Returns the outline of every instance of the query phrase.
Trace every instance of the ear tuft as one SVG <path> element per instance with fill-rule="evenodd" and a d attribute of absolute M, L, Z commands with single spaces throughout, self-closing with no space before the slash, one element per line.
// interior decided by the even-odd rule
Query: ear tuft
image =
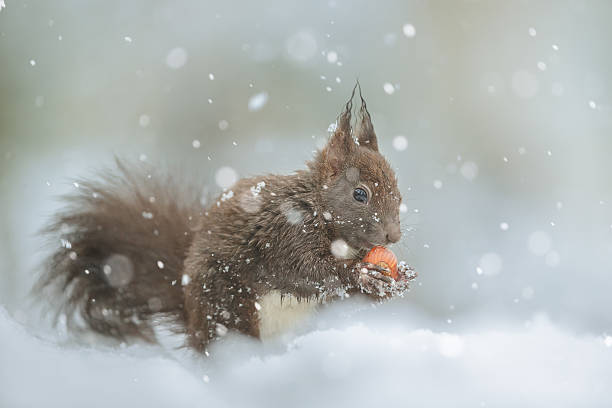
<path fill-rule="evenodd" d="M 361 92 L 361 88 L 358 81 L 357 84 L 359 90 L 359 94 L 361 101 L 361 105 L 359 113 L 359 123 L 358 128 L 356 134 L 356 138 L 360 145 L 375 151 L 378 151 L 377 137 L 374 130 L 373 126 L 371 122 L 371 117 L 367 109 L 367 105 L 363 97 Z"/>
<path fill-rule="evenodd" d="M 332 173 L 331 176 L 339 173 L 346 159 L 357 147 L 352 134 L 351 120 L 352 116 L 353 100 L 357 85 L 354 86 L 350 99 L 346 104 L 343 111 L 337 119 L 337 125 L 335 130 L 328 143 L 323 150 L 322 154 L 324 159 Z"/>

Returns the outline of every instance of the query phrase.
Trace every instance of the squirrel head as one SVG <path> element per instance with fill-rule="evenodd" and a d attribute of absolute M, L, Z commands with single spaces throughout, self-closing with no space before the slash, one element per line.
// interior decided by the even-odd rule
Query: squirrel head
<path fill-rule="evenodd" d="M 354 250 L 365 250 L 377 245 L 385 245 L 399 241 L 401 237 L 399 210 L 401 198 L 395 173 L 387 161 L 379 152 L 377 139 L 366 104 L 359 89 L 361 104 L 358 114 L 356 130 L 351 129 L 352 101 L 358 82 L 349 101 L 338 119 L 336 129 L 325 147 L 320 151 L 310 167 L 315 173 L 318 186 L 322 215 L 331 227 L 332 240 L 342 239 Z"/>

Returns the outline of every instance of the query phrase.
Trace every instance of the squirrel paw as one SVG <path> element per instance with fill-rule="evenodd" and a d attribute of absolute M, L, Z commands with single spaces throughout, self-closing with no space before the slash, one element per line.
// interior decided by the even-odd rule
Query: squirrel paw
<path fill-rule="evenodd" d="M 409 289 L 409 283 L 419 275 L 412 268 L 407 266 L 404 262 L 400 262 L 398 269 L 399 279 L 395 280 L 389 276 L 389 269 L 370 263 L 362 263 L 358 265 L 359 276 L 358 283 L 361 292 L 377 298 L 383 299 L 398 295 L 401 295 Z"/>
<path fill-rule="evenodd" d="M 391 296 L 393 288 L 395 285 L 395 280 L 388 276 L 389 272 L 388 269 L 371 263 L 361 263 L 358 267 L 359 276 L 358 281 L 359 288 L 362 292 L 378 298 L 386 298 Z"/>

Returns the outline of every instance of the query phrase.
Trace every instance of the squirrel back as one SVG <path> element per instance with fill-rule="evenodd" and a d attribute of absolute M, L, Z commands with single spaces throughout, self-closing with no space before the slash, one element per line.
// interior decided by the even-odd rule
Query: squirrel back
<path fill-rule="evenodd" d="M 327 144 L 303 170 L 287 175 L 271 175 L 240 180 L 207 208 L 201 207 L 198 189 L 181 188 L 181 184 L 128 167 L 118 161 L 119 174 L 107 173 L 100 182 L 81 183 L 78 193 L 67 198 L 72 205 L 49 227 L 48 232 L 59 233 L 62 245 L 50 259 L 47 271 L 39 286 L 65 292 L 62 308 L 68 318 L 81 316 L 86 327 L 102 334 L 118 338 L 138 337 L 155 342 L 151 318 L 162 316 L 169 318 L 187 333 L 187 345 L 204 352 L 211 340 L 232 330 L 262 338 L 264 327 L 271 326 L 264 316 L 267 295 L 293 299 L 300 304 L 327 302 L 361 291 L 377 298 L 389 295 L 399 287 L 376 271 L 365 270 L 359 262 L 374 245 L 385 245 L 400 240 L 399 207 L 401 200 L 394 172 L 380 152 L 365 101 L 361 98 L 360 120 L 355 133 L 351 127 L 352 95 L 338 119 L 337 128 Z"/>

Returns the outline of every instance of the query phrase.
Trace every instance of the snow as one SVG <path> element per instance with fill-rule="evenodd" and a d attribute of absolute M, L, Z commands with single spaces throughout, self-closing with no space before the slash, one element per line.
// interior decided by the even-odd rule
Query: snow
<path fill-rule="evenodd" d="M 403 135 L 398 135 L 393 138 L 393 146 L 395 150 L 400 151 L 405 151 L 408 146 L 408 142 L 407 138 Z"/>
<path fill-rule="evenodd" d="M 403 25 L 402 30 L 405 36 L 409 38 L 411 38 L 415 37 L 416 33 L 416 30 L 413 24 L 408 23 Z"/>
<path fill-rule="evenodd" d="M 542 231 L 534 231 L 529 235 L 528 242 L 528 246 L 529 250 L 532 254 L 541 256 L 547 254 L 552 247 L 552 243 L 550 235 L 546 232 Z"/>
<path fill-rule="evenodd" d="M 299 209 L 295 208 L 291 202 L 283 202 L 280 206 L 281 213 L 282 213 L 290 224 L 295 225 L 302 224 L 304 218 L 304 214 Z"/>
<path fill-rule="evenodd" d="M 358 315 L 359 319 L 343 326 L 316 328 L 266 345 L 229 334 L 214 346 L 208 359 L 178 350 L 170 351 L 140 344 L 117 348 L 61 344 L 34 336 L 0 309 L 0 358 L 3 362 L 0 372 L 0 406 L 63 406 L 118 407 L 141 406 L 157 407 L 230 406 L 313 406 L 323 402 L 325 406 L 491 406 L 502 407 L 525 406 L 601 406 L 611 403 L 608 380 L 612 374 L 612 338 L 572 333 L 553 325 L 544 316 L 536 316 L 527 326 L 509 325 L 457 332 L 423 329 L 409 322 L 419 320 L 416 316 L 405 312 L 398 318 L 380 318 L 383 310 L 376 316 Z"/>
<path fill-rule="evenodd" d="M 172 69 L 178 69 L 182 67 L 186 64 L 188 57 L 186 50 L 180 47 L 178 47 L 170 50 L 166 57 L 166 65 Z"/>
<path fill-rule="evenodd" d="M 254 186 L 251 187 L 250 190 L 253 196 L 258 196 L 266 185 L 264 181 L 260 181 L 262 182 L 259 182 Z"/>
<path fill-rule="evenodd" d="M 151 311 L 156 312 L 160 311 L 162 307 L 162 301 L 157 297 L 152 297 L 148 299 L 148 306 Z"/>
<path fill-rule="evenodd" d="M 131 282 L 134 276 L 134 267 L 131 260 L 127 256 L 120 254 L 114 254 L 107 258 L 103 267 L 103 271 L 110 285 L 117 288 L 125 287 Z"/>
<path fill-rule="evenodd" d="M 463 163 L 460 169 L 462 176 L 466 179 L 470 181 L 472 181 L 477 177 L 478 173 L 478 165 L 475 163 L 470 161 L 466 161 L 468 162 Z"/>
<path fill-rule="evenodd" d="M 191 279 L 188 274 L 183 274 L 182 277 L 181 281 L 181 285 L 184 286 L 188 285 L 190 283 Z"/>
<path fill-rule="evenodd" d="M 248 110 L 252 112 L 261 110 L 266 104 L 268 100 L 268 96 L 269 97 L 267 92 L 260 92 L 250 97 L 248 103 Z"/>
<path fill-rule="evenodd" d="M 326 56 L 327 61 L 330 63 L 336 63 L 338 60 L 338 54 L 334 51 L 329 51 Z"/>
<path fill-rule="evenodd" d="M 229 122 L 226 120 L 220 120 L 218 124 L 219 129 L 223 131 L 228 129 L 229 125 Z"/>
<path fill-rule="evenodd" d="M 141 114 L 139 118 L 139 125 L 142 127 L 147 127 L 150 123 L 150 117 L 146 114 Z"/>
<path fill-rule="evenodd" d="M 331 244 L 330 249 L 333 256 L 339 259 L 346 259 L 350 251 L 350 248 L 346 242 L 342 239 L 337 239 L 331 242 Z"/>
<path fill-rule="evenodd" d="M 234 197 L 234 192 L 231 190 L 222 193 L 220 198 L 221 202 L 224 202 L 229 200 Z"/>
<path fill-rule="evenodd" d="M 392 83 L 387 82 L 383 84 L 383 91 L 389 95 L 393 94 L 395 92 L 395 88 Z"/>
<path fill-rule="evenodd" d="M 317 42 L 313 34 L 309 31 L 302 30 L 287 38 L 286 45 L 287 52 L 291 59 L 295 60 L 297 62 L 305 62 L 309 60 L 317 54 L 318 46 Z"/>
<path fill-rule="evenodd" d="M 560 257 L 557 251 L 551 250 L 545 256 L 545 261 L 546 265 L 553 268 L 558 266 L 560 262 Z"/>
<path fill-rule="evenodd" d="M 499 274 L 501 272 L 503 264 L 502 258 L 496 253 L 492 252 L 489 252 L 482 255 L 479 262 L 479 270 L 481 270 L 484 275 L 490 276 Z"/>
<path fill-rule="evenodd" d="M 213 358 L 201 367 L 175 357 L 175 350 L 136 345 L 118 348 L 78 346 L 54 332 L 38 338 L 39 325 L 21 326 L 8 317 L 0 319 L 0 406 L 250 406 L 254 405 L 549 406 L 612 406 L 612 397 L 603 394 L 601 383 L 610 381 L 611 326 L 609 265 L 612 260 L 612 218 L 608 183 L 610 79 L 600 57 L 608 50 L 607 5 L 573 1 L 571 9 L 527 6 L 525 2 L 508 3 L 503 12 L 471 1 L 428 8 L 425 4 L 353 7 L 331 0 L 328 8 L 279 2 L 274 7 L 235 7 L 190 0 L 184 7 L 153 6 L 145 16 L 138 6 L 69 9 L 63 2 L 14 8 L 15 2 L 0 0 L 1 45 L 15 56 L 3 68 L 4 83 L 21 91 L 23 98 L 11 98 L 1 149 L 0 302 L 20 322 L 24 321 L 26 294 L 40 269 L 40 229 L 60 207 L 56 197 L 79 189 L 71 180 L 89 177 L 112 162 L 112 154 L 162 169 L 166 161 L 210 187 L 207 197 L 223 189 L 227 193 L 240 174 L 287 173 L 300 168 L 328 138 L 324 126 L 337 116 L 359 77 L 383 152 L 396 172 L 404 201 L 400 208 L 404 237 L 392 249 L 421 274 L 408 298 L 359 311 L 340 305 L 351 317 L 331 319 L 318 315 L 305 330 L 266 347 L 231 336 L 213 349 Z M 101 266 L 112 286 L 122 287 L 132 280 L 132 266 L 117 254 Z M 248 213 L 260 211 L 263 197 L 274 196 L 269 186 L 256 196 L 247 187 L 230 199 Z M 149 227 L 151 238 L 164 234 L 148 194 L 136 216 Z M 303 215 L 287 205 L 280 217 L 299 226 Z M 54 115 L 63 106 L 77 106 L 82 113 L 76 127 L 72 115 Z M 190 282 L 179 270 L 168 283 L 177 286 Z M 541 310 L 549 314 L 555 324 L 533 318 Z M 149 294 L 150 307 L 161 308 L 159 295 Z M 334 217 L 322 207 L 317 216 L 331 223 Z M 406 135 L 409 145 L 399 148 L 395 135 Z M 451 15 L 459 24 L 432 24 Z M 68 262 L 84 255 L 67 248 Z M 138 21 L 152 15 L 155 27 Z M 147 267 L 161 273 L 155 265 L 161 254 Z M 110 24 L 117 15 L 125 24 Z M 168 198 L 155 194 L 160 205 Z M 574 24 L 578 14 L 583 28 Z"/>
<path fill-rule="evenodd" d="M 523 299 L 524 299 L 528 300 L 533 298 L 535 292 L 533 288 L 534 287 L 528 286 L 524 288 L 523 288 L 521 292 Z"/>

